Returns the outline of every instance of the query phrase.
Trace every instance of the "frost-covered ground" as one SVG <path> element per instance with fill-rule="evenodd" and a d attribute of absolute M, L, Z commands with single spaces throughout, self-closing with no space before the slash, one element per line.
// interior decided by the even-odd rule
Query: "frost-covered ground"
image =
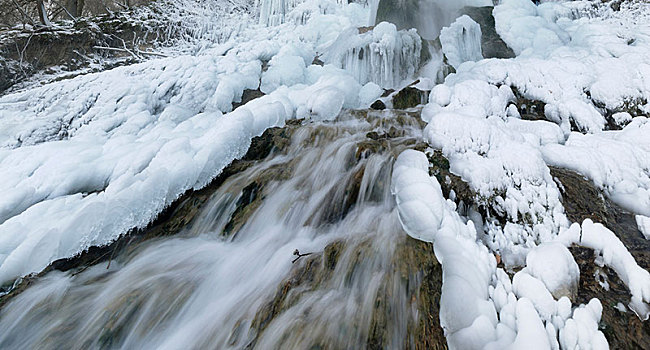
<path fill-rule="evenodd" d="M 616 271 L 632 292 L 630 307 L 644 320 L 649 315 L 650 274 L 639 266 L 615 234 L 597 222 L 570 223 L 565 214 L 559 190 L 550 173 L 549 165 L 572 169 L 585 176 L 614 201 L 637 215 L 640 232 L 650 235 L 650 65 L 650 7 L 643 3 L 626 4 L 617 12 L 592 1 L 545 2 L 537 6 L 528 0 L 501 0 L 494 10 L 497 31 L 518 56 L 511 59 L 482 59 L 477 49 L 478 27 L 466 16 L 442 31 L 441 43 L 456 71 L 431 91 L 429 104 L 422 110 L 426 141 L 450 160 L 451 170 L 470 185 L 478 202 L 499 217 L 460 216 L 454 203 L 444 198 L 436 179 L 429 176 L 427 156 L 412 150 L 401 155 L 394 166 L 393 187 L 403 225 L 411 236 L 433 242 L 436 255 L 443 265 L 444 281 L 440 317 L 452 348 L 607 348 L 607 340 L 597 328 L 603 306 L 595 299 L 583 306 L 572 302 L 580 271 L 566 246 L 576 243 L 602 253 L 602 262 Z M 236 27 L 225 42 L 202 47 L 193 54 L 152 60 L 0 97 L 0 284 L 41 270 L 56 259 L 70 257 L 91 246 L 107 244 L 132 229 L 144 227 L 186 190 L 202 188 L 228 164 L 245 153 L 252 137 L 291 118 L 332 119 L 344 108 L 366 108 L 387 89 L 406 85 L 419 76 L 435 82 L 430 68 L 419 72 L 421 43 L 414 30 L 397 31 L 395 25 L 384 23 L 358 31 L 369 24 L 371 6 L 316 0 L 287 2 L 271 0 L 260 4 L 259 24 Z M 517 94 L 545 103 L 543 120 L 523 120 L 514 104 Z M 258 89 L 267 94 L 232 111 L 232 102 L 239 102 L 244 89 Z M 512 278 L 497 264 L 495 253 L 509 266 L 523 266 Z"/>

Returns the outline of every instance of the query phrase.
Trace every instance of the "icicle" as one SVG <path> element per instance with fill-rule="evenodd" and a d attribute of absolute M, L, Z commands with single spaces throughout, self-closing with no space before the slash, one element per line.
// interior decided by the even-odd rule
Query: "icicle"
<path fill-rule="evenodd" d="M 362 84 L 373 82 L 385 88 L 395 88 L 403 80 L 414 74 L 419 67 L 422 44 L 420 38 L 414 29 L 398 31 L 394 24 L 382 22 L 369 31 L 362 33 L 356 28 L 344 31 L 334 43 L 328 49 L 323 57 L 325 62 L 335 65 L 348 71 Z"/>
<path fill-rule="evenodd" d="M 261 0 L 260 7 L 260 18 L 259 23 L 266 26 L 275 26 L 286 22 L 288 13 L 300 3 L 303 2 L 300 0 Z"/>
<path fill-rule="evenodd" d="M 442 46 L 442 50 L 446 57 L 449 64 L 456 69 L 464 62 L 471 61 L 480 61 L 483 57 L 481 47 L 481 29 L 479 25 L 468 16 L 466 15 L 460 17 L 449 27 L 443 28 L 440 35 L 440 41 Z"/>

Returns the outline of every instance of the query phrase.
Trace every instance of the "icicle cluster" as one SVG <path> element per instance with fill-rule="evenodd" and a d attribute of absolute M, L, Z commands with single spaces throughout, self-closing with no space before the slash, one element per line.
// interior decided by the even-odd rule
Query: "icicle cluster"
<path fill-rule="evenodd" d="M 443 28 L 440 35 L 442 50 L 446 57 L 449 64 L 456 69 L 464 62 L 469 61 L 478 61 L 483 59 L 481 44 L 481 29 L 479 25 L 468 16 L 465 15 L 458 18 L 451 26 Z"/>
<path fill-rule="evenodd" d="M 261 0 L 260 5 L 260 11 L 259 24 L 267 26 L 275 26 L 286 22 L 289 12 L 299 4 L 303 0 Z"/>
<path fill-rule="evenodd" d="M 376 25 L 372 30 L 362 33 L 355 28 L 343 32 L 323 57 L 325 62 L 338 66 L 352 73 L 360 83 L 373 82 L 385 88 L 393 88 L 398 86 L 401 81 L 413 75 L 419 67 L 422 44 L 421 39 L 415 29 L 398 31 L 393 23 L 382 22 Z"/>

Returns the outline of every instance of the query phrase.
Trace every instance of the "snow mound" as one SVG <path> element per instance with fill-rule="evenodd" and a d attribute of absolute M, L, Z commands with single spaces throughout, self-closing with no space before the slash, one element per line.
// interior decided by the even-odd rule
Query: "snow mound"
<path fill-rule="evenodd" d="M 650 239 L 650 217 L 643 216 L 641 215 L 637 215 L 636 217 L 636 221 L 639 229 L 646 239 Z"/>
<path fill-rule="evenodd" d="M 580 273 L 578 266 L 569 250 L 564 245 L 557 243 L 544 243 L 529 252 L 526 258 L 526 267 L 522 270 L 543 282 L 545 286 L 555 299 L 560 299 L 563 295 L 573 300 L 577 297 L 577 292 Z"/>

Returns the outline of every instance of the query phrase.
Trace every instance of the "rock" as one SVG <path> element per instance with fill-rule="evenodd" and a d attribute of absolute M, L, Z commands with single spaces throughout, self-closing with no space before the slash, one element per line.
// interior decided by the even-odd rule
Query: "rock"
<path fill-rule="evenodd" d="M 576 304 L 586 304 L 593 298 L 599 299 L 603 307 L 602 318 L 599 327 L 607 339 L 611 349 L 650 349 L 650 323 L 641 321 L 632 311 L 622 312 L 617 307 L 618 303 L 628 304 L 631 296 L 627 288 L 612 269 L 596 265 L 593 249 L 578 247 L 568 248 L 579 266 L 580 276 Z M 601 223 L 617 235 L 633 256 L 637 263 L 644 269 L 650 269 L 650 241 L 646 240 L 638 229 L 634 215 L 626 211 L 607 198 L 589 181 L 575 172 L 563 168 L 550 167 L 551 173 L 562 194 L 562 202 L 567 216 L 571 222 L 580 222 L 588 218 Z M 608 284 L 608 290 L 604 289 L 601 284 Z"/>
<path fill-rule="evenodd" d="M 376 110 L 382 110 L 386 109 L 386 105 L 380 100 L 376 100 L 375 102 L 371 104 L 370 108 Z"/>
<path fill-rule="evenodd" d="M 428 103 L 429 91 L 421 90 L 414 87 L 413 85 L 417 84 L 417 81 L 412 84 L 408 86 L 401 90 L 396 94 L 392 97 L 393 108 L 398 109 L 406 109 L 415 107 L 419 105 Z"/>
<path fill-rule="evenodd" d="M 254 99 L 264 96 L 265 94 L 259 90 L 259 88 L 255 90 L 247 89 L 245 89 L 242 94 L 240 102 L 233 102 L 232 105 L 232 109 L 234 110 L 239 107 L 246 104 L 247 103 Z"/>

